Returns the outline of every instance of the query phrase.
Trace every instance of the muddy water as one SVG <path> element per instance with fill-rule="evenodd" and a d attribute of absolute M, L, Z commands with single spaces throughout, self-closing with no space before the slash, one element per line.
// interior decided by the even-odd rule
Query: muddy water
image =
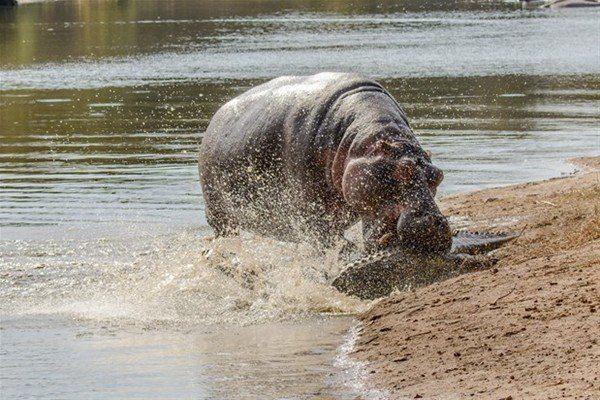
<path fill-rule="evenodd" d="M 242 398 L 353 398 L 366 389 L 353 382 L 353 369 L 336 359 L 353 314 L 368 305 L 337 293 L 327 284 L 338 268 L 332 255 L 320 256 L 305 246 L 279 243 L 246 235 L 240 238 L 209 242 L 195 162 L 197 148 L 212 113 L 231 96 L 274 76 L 332 70 L 355 71 L 379 78 L 406 109 L 421 140 L 447 174 L 442 194 L 555 176 L 573 171 L 563 160 L 574 155 L 599 154 L 598 103 L 600 97 L 597 22 L 600 15 L 596 10 L 521 11 L 517 4 L 494 2 L 352 2 L 259 1 L 229 2 L 126 0 L 85 2 L 65 1 L 34 3 L 0 11 L 0 252 L 1 376 L 3 398 Z"/>

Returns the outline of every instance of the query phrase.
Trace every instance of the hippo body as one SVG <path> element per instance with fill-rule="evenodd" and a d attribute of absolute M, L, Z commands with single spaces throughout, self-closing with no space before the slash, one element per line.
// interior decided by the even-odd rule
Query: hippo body
<path fill-rule="evenodd" d="M 310 76 L 288 76 L 275 79 L 253 88 L 228 102 L 215 113 L 204 135 L 199 156 L 200 179 L 206 206 L 207 220 L 217 235 L 226 235 L 239 229 L 248 230 L 287 241 L 306 241 L 322 246 L 329 246 L 342 236 L 345 229 L 362 219 L 366 243 L 374 243 L 386 234 L 396 233 L 400 222 L 408 227 L 427 225 L 425 231 L 439 232 L 445 249 L 451 245 L 451 232 L 432 198 L 441 179 L 441 171 L 431 165 L 429 157 L 422 149 L 410 127 L 405 113 L 391 95 L 377 82 L 354 74 L 336 73 L 322 73 Z M 397 188 L 399 181 L 406 181 L 401 194 Z"/>

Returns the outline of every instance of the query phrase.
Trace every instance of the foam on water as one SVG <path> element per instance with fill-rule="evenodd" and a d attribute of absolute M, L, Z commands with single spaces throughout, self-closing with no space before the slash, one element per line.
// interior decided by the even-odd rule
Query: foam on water
<path fill-rule="evenodd" d="M 362 328 L 361 323 L 357 323 L 349 329 L 344 342 L 339 348 L 339 352 L 334 362 L 335 366 L 342 371 L 339 375 L 342 382 L 353 389 L 356 393 L 360 393 L 363 398 L 373 400 L 385 400 L 389 398 L 389 393 L 388 391 L 375 388 L 368 379 L 367 363 L 358 360 L 350 355 L 355 350 L 355 346 Z"/>

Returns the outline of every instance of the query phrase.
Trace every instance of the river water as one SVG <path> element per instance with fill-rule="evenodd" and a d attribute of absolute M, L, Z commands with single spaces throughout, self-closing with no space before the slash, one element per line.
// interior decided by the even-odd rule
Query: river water
<path fill-rule="evenodd" d="M 232 96 L 272 77 L 329 70 L 358 72 L 379 79 L 405 108 L 420 139 L 447 176 L 440 193 L 447 194 L 556 176 L 574 171 L 564 160 L 573 156 L 599 154 L 600 47 L 597 10 L 521 11 L 519 4 L 493 1 L 252 1 L 130 0 L 81 2 L 71 0 L 26 3 L 14 9 L 0 9 L 0 235 L 1 395 L 2 399 L 61 398 L 337 399 L 376 398 L 382 394 L 360 385 L 360 370 L 341 352 L 353 315 L 369 305 L 338 293 L 327 284 L 339 268 L 332 253 L 323 257 L 306 246 L 281 243 L 244 234 L 241 238 L 209 241 L 197 176 L 196 151 L 212 113 Z"/>

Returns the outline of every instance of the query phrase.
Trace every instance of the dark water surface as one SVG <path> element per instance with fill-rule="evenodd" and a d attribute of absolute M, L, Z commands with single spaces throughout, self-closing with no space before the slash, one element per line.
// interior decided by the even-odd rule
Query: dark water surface
<path fill-rule="evenodd" d="M 518 4 L 492 1 L 171 1 L 167 0 L 69 1 L 28 3 L 13 9 L 0 9 L 0 286 L 2 398 L 150 398 L 351 398 L 367 389 L 358 385 L 344 385 L 344 368 L 334 360 L 351 319 L 314 315 L 357 312 L 367 305 L 334 293 L 327 283 L 334 266 L 304 248 L 247 238 L 207 245 L 200 238 L 207 233 L 195 156 L 204 131 L 215 109 L 237 94 L 274 76 L 332 71 L 352 71 L 379 78 L 405 108 L 417 134 L 446 173 L 442 194 L 552 177 L 574 170 L 563 160 L 575 156 L 599 154 L 600 47 L 598 10 L 522 11 Z"/>

